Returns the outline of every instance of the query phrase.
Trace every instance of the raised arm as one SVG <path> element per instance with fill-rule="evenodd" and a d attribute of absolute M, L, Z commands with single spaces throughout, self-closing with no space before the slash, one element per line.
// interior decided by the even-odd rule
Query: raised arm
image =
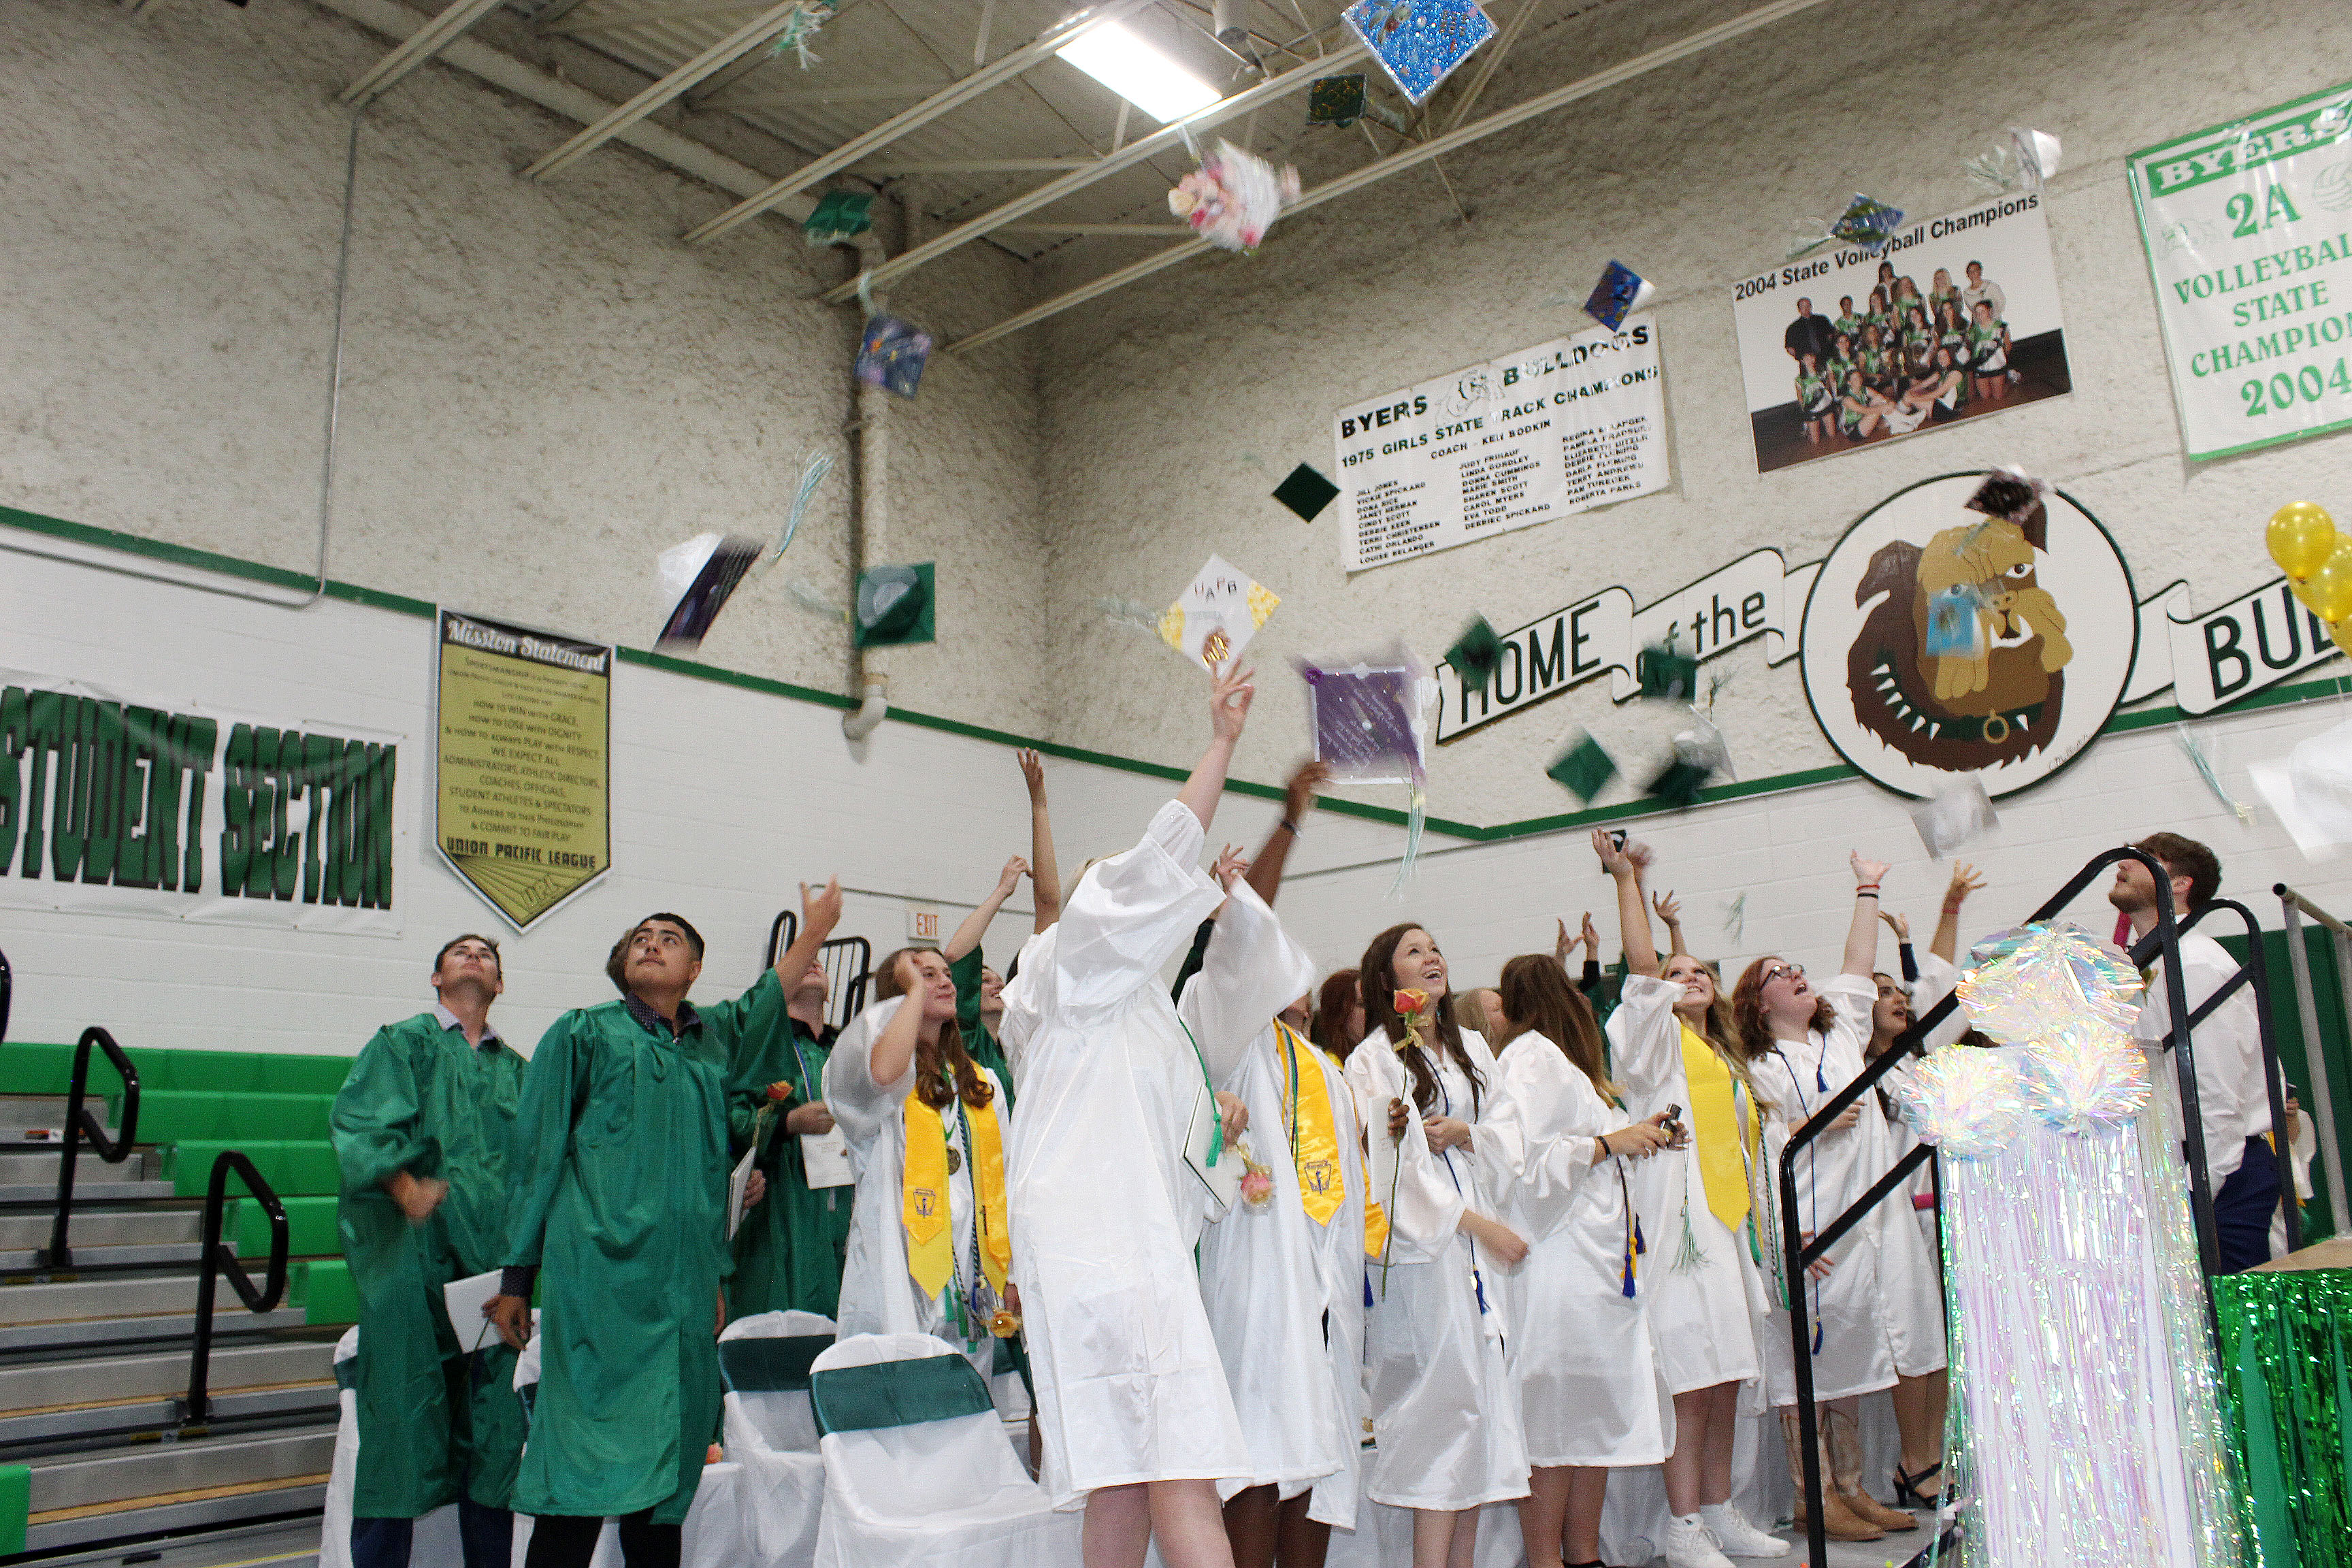
<path fill-rule="evenodd" d="M 1629 973 L 1657 977 L 1659 967 L 1650 921 L 1650 911 L 1634 861 L 1617 847 L 1607 830 L 1595 828 L 1591 840 L 1604 871 L 1616 882 L 1622 948 Z"/>
<path fill-rule="evenodd" d="M 1205 832 L 1213 822 L 1236 743 L 1242 732 L 1254 695 L 1253 671 L 1234 668 L 1217 676 L 1212 697 L 1213 738 L 1176 799 L 1194 814 Z"/>
<path fill-rule="evenodd" d="M 843 908 L 837 874 L 813 894 L 808 884 L 801 884 L 803 913 L 795 940 L 775 964 L 776 977 L 788 996 L 808 968 L 816 962 L 819 951 L 838 922 Z"/>
<path fill-rule="evenodd" d="M 1938 921 L 1930 944 L 1930 952 L 1948 964 L 1957 963 L 1958 925 L 1961 907 L 1969 894 L 1984 887 L 1982 878 L 1971 865 L 1963 862 L 1955 864 L 1951 879 L 1944 896 Z"/>
<path fill-rule="evenodd" d="M 1867 978 L 1874 973 L 1878 939 L 1877 931 L 1881 885 L 1890 868 L 1887 863 L 1865 860 L 1855 851 L 1849 856 L 1855 880 L 1854 906 L 1847 934 L 1841 973 Z"/>
<path fill-rule="evenodd" d="M 903 1000 L 879 1032 L 869 1049 L 869 1071 L 875 1084 L 882 1086 L 894 1085 L 907 1071 L 916 1051 L 923 1011 L 921 994 L 925 982 L 914 970 L 911 954 L 898 958 L 898 978 Z"/>
<path fill-rule="evenodd" d="M 1299 766 L 1286 782 L 1283 816 L 1250 865 L 1245 879 L 1251 889 L 1270 907 L 1274 901 L 1289 848 L 1297 839 L 1303 816 L 1313 808 L 1315 796 L 1328 780 L 1328 766 L 1312 760 Z"/>
<path fill-rule="evenodd" d="M 1028 791 L 1032 821 L 1032 852 L 1029 861 L 1034 914 L 1033 931 L 1040 933 L 1050 928 L 1059 917 L 1061 892 L 1041 759 L 1035 751 L 1023 750 L 1016 752 Z"/>
<path fill-rule="evenodd" d="M 1680 956 L 1688 953 L 1679 919 L 1679 904 L 1670 890 L 1651 900 L 1652 904 L 1660 921 L 1665 925 L 1669 937 L 1669 956 Z"/>
<path fill-rule="evenodd" d="M 1006 862 L 995 889 L 961 923 L 941 949 L 942 955 L 950 964 L 980 946 L 989 926 L 1013 891 L 1017 888 L 1021 876 L 1029 871 L 1029 864 L 1015 855 Z"/>

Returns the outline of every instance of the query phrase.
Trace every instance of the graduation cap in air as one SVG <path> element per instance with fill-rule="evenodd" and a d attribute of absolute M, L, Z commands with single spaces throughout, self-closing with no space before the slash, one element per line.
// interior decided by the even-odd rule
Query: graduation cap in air
<path fill-rule="evenodd" d="M 1310 465 L 1301 463 L 1286 477 L 1272 493 L 1273 498 L 1307 521 L 1311 521 L 1339 495 L 1339 488 Z"/>
<path fill-rule="evenodd" d="M 1342 14 L 1348 26 L 1366 46 L 1409 102 L 1418 105 L 1459 65 L 1496 32 L 1494 23 L 1470 0 L 1359 0 Z"/>
<path fill-rule="evenodd" d="M 1455 669 L 1465 691 L 1485 691 L 1500 659 L 1503 643 L 1489 623 L 1481 616 L 1475 616 L 1454 643 L 1445 650 L 1444 661 Z"/>
<path fill-rule="evenodd" d="M 1644 647 L 1636 656 L 1636 674 L 1640 683 L 1640 697 L 1688 702 L 1696 693 L 1696 658 L 1675 649 L 1671 633 L 1665 642 Z"/>
<path fill-rule="evenodd" d="M 857 378 L 867 384 L 880 386 L 898 396 L 913 399 L 934 342 L 929 334 L 909 323 L 883 313 L 867 317 L 856 361 Z"/>
<path fill-rule="evenodd" d="M 1589 805 L 1619 770 L 1615 762 L 1592 735 L 1587 733 L 1558 757 L 1546 771 L 1547 775 L 1579 798 L 1580 802 Z"/>
<path fill-rule="evenodd" d="M 667 652 L 696 650 L 738 585 L 766 549 L 763 541 L 706 533 L 661 553 L 656 568 L 664 582 L 682 593 L 655 641 L 657 649 Z"/>
<path fill-rule="evenodd" d="M 1583 308 L 1588 315 L 1613 331 L 1619 329 L 1626 316 L 1648 304 L 1655 297 L 1655 286 L 1620 262 L 1612 258 Z"/>
<path fill-rule="evenodd" d="M 1872 249 L 1882 247 L 1900 226 L 1904 216 L 1903 210 L 1861 194 L 1855 194 L 1848 207 L 1830 228 L 1830 234 L 1835 239 Z"/>
<path fill-rule="evenodd" d="M 1310 86 L 1307 122 L 1345 129 L 1362 118 L 1370 118 L 1402 134 L 1409 129 L 1404 118 L 1369 98 L 1367 76 L 1360 73 L 1320 78 Z"/>
<path fill-rule="evenodd" d="M 1644 788 L 1645 795 L 1679 808 L 1694 805 L 1710 775 L 1707 768 L 1677 756 L 1648 782 Z"/>
<path fill-rule="evenodd" d="M 823 246 L 844 242 L 871 228 L 870 208 L 875 196 L 869 193 L 837 190 L 825 193 L 802 226 L 804 237 L 810 245 Z"/>
<path fill-rule="evenodd" d="M 858 579 L 854 616 L 853 641 L 856 647 L 866 647 L 936 641 L 933 563 L 906 565 L 885 565 L 867 569 Z"/>

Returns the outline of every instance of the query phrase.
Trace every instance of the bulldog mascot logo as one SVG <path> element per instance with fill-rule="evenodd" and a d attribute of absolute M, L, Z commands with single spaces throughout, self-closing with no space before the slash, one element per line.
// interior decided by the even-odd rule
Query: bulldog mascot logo
<path fill-rule="evenodd" d="M 2097 737 L 2121 700 L 2137 654 L 2138 617 L 2129 571 L 2106 530 L 2072 497 L 2011 469 L 1936 476 L 1895 493 L 1856 520 L 1820 564 L 1806 600 L 1800 649 L 1807 697 L 1825 738 L 1864 775 L 1906 796 L 1931 797 L 1959 775 L 1975 774 L 1994 798 L 2026 788 L 2063 768 Z"/>
<path fill-rule="evenodd" d="M 2066 636 L 2067 617 L 2037 574 L 2047 542 L 2047 510 L 2035 499 L 2018 520 L 1967 512 L 1920 545 L 1898 539 L 1877 549 L 1853 595 L 1858 607 L 1878 599 L 1848 652 L 1848 685 L 1855 722 L 1915 763 L 1948 771 L 1966 771 L 2023 759 L 2058 731 L 2073 647 Z"/>

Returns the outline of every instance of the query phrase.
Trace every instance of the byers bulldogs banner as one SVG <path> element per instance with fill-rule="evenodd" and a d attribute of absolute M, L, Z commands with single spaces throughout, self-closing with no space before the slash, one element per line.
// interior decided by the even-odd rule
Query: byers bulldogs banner
<path fill-rule="evenodd" d="M 348 726 L 175 705 L 144 704 L 64 679 L 0 674 L 0 907 L 130 914 L 395 936 L 394 790 L 400 737 Z"/>
<path fill-rule="evenodd" d="M 2191 458 L 2210 458 L 2352 425 L 2352 84 L 2132 154 L 2126 166 L 2143 232 L 2185 444 Z"/>
<path fill-rule="evenodd" d="M 1564 517 L 1665 488 L 1669 481 L 1657 334 L 1652 319 L 1637 315 L 1614 332 L 1600 328 L 1344 407 L 1333 418 L 1348 572 L 1356 572 Z"/>

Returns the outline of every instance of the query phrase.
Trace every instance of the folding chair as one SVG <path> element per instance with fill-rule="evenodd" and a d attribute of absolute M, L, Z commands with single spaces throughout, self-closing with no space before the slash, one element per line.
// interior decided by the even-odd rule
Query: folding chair
<path fill-rule="evenodd" d="M 743 1568 L 805 1568 L 814 1561 L 824 1494 L 824 1471 L 809 1392 L 811 1363 L 835 1342 L 834 1321 L 816 1314 L 789 1310 L 750 1315 L 729 1325 L 719 1337 L 719 1358 L 724 1388 L 722 1436 L 728 1463 L 742 1471 L 738 1494 L 737 1549 L 728 1561 Z M 716 1516 L 706 1527 L 716 1537 Z"/>
<path fill-rule="evenodd" d="M 1054 1512 L 1048 1494 L 1031 1479 L 1011 1444 L 984 1382 L 967 1358 L 941 1339 L 925 1334 L 880 1334 L 845 1338 L 814 1359 L 810 1391 L 825 1471 L 825 1493 L 815 1561 L 818 1568 L 870 1568 L 874 1564 L 954 1564 L 958 1568 L 1028 1568 L 1080 1562 L 1080 1514 Z"/>

